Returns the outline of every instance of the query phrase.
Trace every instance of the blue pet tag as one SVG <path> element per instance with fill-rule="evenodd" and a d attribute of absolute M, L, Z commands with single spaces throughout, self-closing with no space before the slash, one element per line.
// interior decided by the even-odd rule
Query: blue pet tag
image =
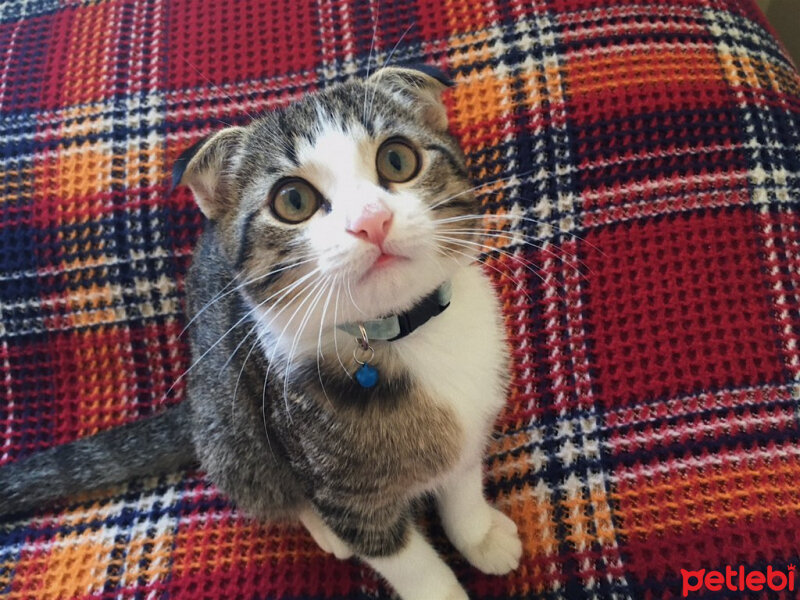
<path fill-rule="evenodd" d="M 360 366 L 355 373 L 355 378 L 359 385 L 364 388 L 372 388 L 377 384 L 378 378 L 378 370 L 369 363 L 374 358 L 375 354 L 374 350 L 369 344 L 369 340 L 364 326 L 362 323 L 359 327 L 361 337 L 356 339 L 358 346 L 354 349 L 353 356 L 355 360 Z M 359 358 L 359 352 L 361 352 L 361 358 Z"/>
<path fill-rule="evenodd" d="M 358 383 L 364 388 L 371 388 L 375 386 L 378 380 L 378 373 L 377 369 L 368 363 L 365 363 L 356 370 L 355 377 Z"/>

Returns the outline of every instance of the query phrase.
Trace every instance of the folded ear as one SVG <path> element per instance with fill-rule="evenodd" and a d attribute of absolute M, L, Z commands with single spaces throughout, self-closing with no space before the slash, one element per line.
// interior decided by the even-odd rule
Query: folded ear
<path fill-rule="evenodd" d="M 427 65 L 416 65 L 414 66 L 394 66 L 382 68 L 369 77 L 367 81 L 374 84 L 409 97 L 413 102 L 423 120 L 434 129 L 442 131 L 446 129 L 448 124 L 446 109 L 442 102 L 441 95 L 444 90 L 454 84 L 446 74 L 437 68 Z"/>
<path fill-rule="evenodd" d="M 172 186 L 187 185 L 192 191 L 196 201 L 203 214 L 211 220 L 216 219 L 225 209 L 229 208 L 232 200 L 229 195 L 228 177 L 232 160 L 243 139 L 245 129 L 241 127 L 232 127 L 220 131 L 196 143 L 182 153 L 175 163 L 172 175 Z"/>

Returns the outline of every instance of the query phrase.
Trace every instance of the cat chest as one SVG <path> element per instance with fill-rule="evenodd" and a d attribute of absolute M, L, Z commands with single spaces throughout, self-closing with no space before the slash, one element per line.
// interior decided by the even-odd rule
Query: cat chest
<path fill-rule="evenodd" d="M 391 495 L 401 497 L 407 494 L 409 489 L 422 486 L 449 471 L 458 463 L 464 440 L 464 433 L 458 420 L 451 410 L 436 403 L 424 392 L 410 383 L 403 394 L 387 395 L 368 404 L 339 404 L 335 407 L 317 414 L 313 424 L 306 426 L 297 438 L 306 463 L 318 483 L 343 494 Z"/>
<path fill-rule="evenodd" d="M 320 387 L 315 386 L 316 405 L 321 409 L 313 419 L 304 419 L 312 424 L 299 438 L 303 453 L 314 472 L 314 478 L 345 493 L 364 493 L 406 495 L 435 487 L 437 481 L 461 465 L 480 461 L 488 435 L 502 403 L 503 396 L 499 373 L 502 357 L 474 356 L 468 361 L 462 356 L 437 354 L 412 370 L 398 360 L 397 365 L 403 365 L 391 374 L 382 373 L 383 380 L 376 390 L 366 391 L 354 387 L 336 390 L 337 402 L 328 404 L 334 390 L 329 386 L 325 397 Z"/>
<path fill-rule="evenodd" d="M 378 344 L 374 362 L 380 374 L 378 386 L 368 390 L 361 389 L 351 380 L 342 376 L 341 366 L 332 360 L 319 365 L 311 361 L 300 378 L 313 393 L 319 413 L 313 421 L 315 431 L 300 437 L 304 452 L 312 464 L 316 464 L 315 476 L 354 491 L 359 486 L 408 494 L 410 490 L 431 489 L 439 479 L 455 469 L 480 462 L 493 425 L 503 405 L 508 382 L 508 351 L 496 301 L 490 286 L 478 270 L 466 269 L 461 276 L 453 279 L 454 299 L 450 307 L 405 338 L 393 342 Z M 341 354 L 346 357 L 352 349 L 343 346 Z"/>

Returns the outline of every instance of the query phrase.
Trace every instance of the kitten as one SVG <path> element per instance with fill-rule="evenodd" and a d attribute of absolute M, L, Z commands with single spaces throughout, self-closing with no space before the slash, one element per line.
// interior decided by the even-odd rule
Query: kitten
<path fill-rule="evenodd" d="M 486 573 L 503 574 L 517 567 L 522 550 L 515 523 L 486 502 L 482 489 L 482 456 L 492 426 L 505 401 L 508 379 L 508 354 L 501 311 L 490 282 L 475 261 L 480 247 L 468 225 L 477 208 L 461 151 L 447 131 L 447 114 L 440 95 L 450 82 L 434 69 L 389 67 L 364 80 L 336 85 L 253 121 L 250 125 L 222 130 L 185 151 L 175 166 L 174 183 L 188 185 L 207 221 L 186 281 L 193 361 L 188 373 L 188 400 L 161 415 L 37 454 L 0 469 L 0 511 L 31 509 L 55 498 L 198 462 L 209 478 L 247 514 L 262 519 L 299 519 L 322 549 L 344 559 L 355 555 L 379 572 L 404 600 L 466 599 L 465 590 L 411 520 L 416 500 L 434 494 L 447 536 L 471 564 Z"/>

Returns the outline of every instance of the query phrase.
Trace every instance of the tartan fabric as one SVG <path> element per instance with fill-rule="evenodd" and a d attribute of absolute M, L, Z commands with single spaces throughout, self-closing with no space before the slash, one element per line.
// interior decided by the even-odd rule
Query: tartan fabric
<path fill-rule="evenodd" d="M 798 432 L 800 301 L 800 78 L 751 0 L 661 0 L 658 4 L 585 0 L 415 0 L 405 3 L 320 0 L 242 0 L 30 0 L 0 4 L 0 439 L 3 463 L 152 413 L 184 398 L 183 382 L 169 389 L 189 364 L 182 312 L 182 279 L 203 220 L 185 189 L 169 194 L 169 168 L 180 151 L 205 134 L 386 62 L 429 62 L 447 69 L 458 84 L 446 96 L 453 131 L 462 141 L 484 207 L 511 235 L 488 236 L 487 268 L 499 286 L 514 354 L 514 385 L 486 461 L 488 495 L 519 524 L 525 551 L 520 569 L 506 577 L 483 577 L 456 555 L 432 519 L 431 534 L 474 598 L 671 598 L 681 596 L 681 569 L 783 569 L 800 559 L 800 439 Z M 388 598 L 388 590 L 367 567 L 326 557 L 300 527 L 256 524 L 239 515 L 198 472 L 136 482 L 1 524 L 0 589 L 8 598 Z"/>

